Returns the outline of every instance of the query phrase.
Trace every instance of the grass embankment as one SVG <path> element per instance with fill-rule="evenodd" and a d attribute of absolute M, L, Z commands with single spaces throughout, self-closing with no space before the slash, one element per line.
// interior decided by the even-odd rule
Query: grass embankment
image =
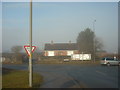
<path fill-rule="evenodd" d="M 99 65 L 100 63 L 100 61 L 98 60 L 97 59 L 94 63 L 93 60 L 89 61 L 70 61 L 72 60 L 64 62 L 62 59 L 61 61 L 57 59 L 56 60 L 54 59 L 46 59 L 48 60 L 43 60 L 36 63 L 39 64 L 76 64 L 87 65 L 85 64 L 90 65 Z"/>
<path fill-rule="evenodd" d="M 2 82 L 2 87 L 5 88 L 30 88 L 29 85 L 29 75 L 28 71 L 12 70 L 7 69 L 7 71 L 3 71 L 5 70 L 3 68 Z M 43 77 L 40 75 L 36 73 L 33 73 L 33 88 L 39 88 L 41 84 L 43 81 Z"/>
<path fill-rule="evenodd" d="M 78 60 L 71 60 L 71 56 L 56 56 L 52 57 L 46 56 L 41 56 L 41 60 L 35 63 L 38 64 L 76 64 L 87 65 L 85 64 L 89 65 L 87 64 L 92 65 L 99 65 L 100 64 L 100 60 L 99 59 L 97 60 L 96 58 L 95 62 L 92 60 L 85 61 L 84 59 L 84 61 Z M 68 59 L 70 61 L 64 61 L 64 59 Z"/>
<path fill-rule="evenodd" d="M 100 63 L 100 61 L 94 61 L 96 62 L 90 61 L 71 61 L 69 62 L 63 62 L 63 64 L 76 64 L 89 65 L 99 65 Z"/>

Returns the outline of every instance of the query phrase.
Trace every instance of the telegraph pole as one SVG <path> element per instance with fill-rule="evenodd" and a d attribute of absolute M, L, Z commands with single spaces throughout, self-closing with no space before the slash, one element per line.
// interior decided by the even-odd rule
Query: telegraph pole
<path fill-rule="evenodd" d="M 93 25 L 94 37 L 94 43 L 93 41 L 94 45 L 94 63 L 95 61 L 95 57 L 96 55 L 95 52 L 96 54 L 95 49 L 96 49 L 95 46 L 95 24 L 96 20 L 93 21 Z"/>
<path fill-rule="evenodd" d="M 30 43 L 29 41 L 30 45 L 30 50 L 29 63 L 29 86 L 32 87 L 33 76 L 33 72 L 31 71 L 33 71 L 32 64 L 32 0 L 30 2 L 30 37 L 29 35 L 30 39 Z"/>

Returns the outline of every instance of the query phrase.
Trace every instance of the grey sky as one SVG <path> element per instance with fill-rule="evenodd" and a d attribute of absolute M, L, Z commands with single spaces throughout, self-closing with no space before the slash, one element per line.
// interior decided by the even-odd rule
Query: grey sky
<path fill-rule="evenodd" d="M 74 2 L 68 3 L 70 2 L 64 3 L 66 2 L 57 3 L 53 2 L 49 3 L 47 2 L 45 3 L 42 2 L 38 3 L 33 3 L 33 44 L 42 49 L 44 48 L 44 44 L 46 43 L 50 43 L 52 39 L 55 43 L 64 43 L 69 42 L 70 39 L 72 42 L 76 42 L 76 39 L 78 35 L 78 33 L 85 29 L 89 27 L 89 28 L 93 29 L 93 22 L 96 18 L 95 28 L 95 32 L 98 37 L 103 41 L 104 45 L 104 49 L 108 51 L 109 52 L 116 52 L 118 49 L 118 3 L 116 2 L 110 2 L 112 3 L 106 2 L 97 3 L 93 2 L 80 2 L 72 3 Z M 20 3 L 5 3 L 5 1 L 2 5 L 2 12 L 3 18 L 2 16 L 3 30 L 2 37 L 3 37 L 2 41 L 3 47 L 3 51 L 10 51 L 11 47 L 17 45 L 21 45 L 23 46 L 29 43 L 29 3 L 24 3 L 26 2 Z"/>

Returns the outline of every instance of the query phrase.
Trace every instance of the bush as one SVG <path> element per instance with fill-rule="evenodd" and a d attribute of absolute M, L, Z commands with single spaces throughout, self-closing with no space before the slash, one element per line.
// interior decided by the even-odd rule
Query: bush
<path fill-rule="evenodd" d="M 58 60 L 69 59 L 72 57 L 68 56 L 41 56 L 42 61 L 43 60 L 47 59 L 50 60 L 54 59 Z"/>

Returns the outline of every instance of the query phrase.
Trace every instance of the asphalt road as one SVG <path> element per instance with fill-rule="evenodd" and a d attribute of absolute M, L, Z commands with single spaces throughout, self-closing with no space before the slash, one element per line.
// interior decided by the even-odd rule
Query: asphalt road
<path fill-rule="evenodd" d="M 93 65 L 67 65 L 63 64 L 55 65 L 39 64 L 37 64 L 33 66 L 33 71 L 42 74 L 44 77 L 44 82 L 41 87 L 42 88 L 118 88 L 118 66 L 113 66 L 107 67 L 109 66 Z M 11 68 L 13 69 L 26 70 L 28 69 L 28 65 L 3 65 L 3 67 Z"/>

